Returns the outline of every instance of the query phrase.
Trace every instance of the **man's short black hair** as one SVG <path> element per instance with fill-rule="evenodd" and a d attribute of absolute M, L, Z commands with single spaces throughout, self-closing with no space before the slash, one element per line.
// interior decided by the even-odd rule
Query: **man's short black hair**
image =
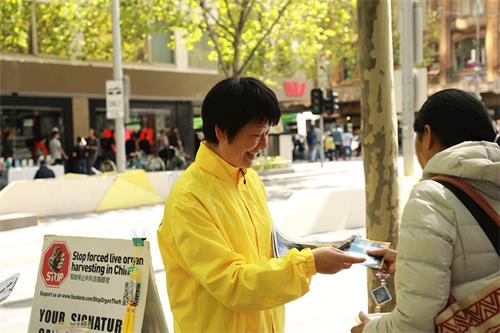
<path fill-rule="evenodd" d="M 230 142 L 242 128 L 249 123 L 267 123 L 271 125 L 276 125 L 280 119 L 281 113 L 275 93 L 261 81 L 257 79 L 249 77 L 242 78 L 232 77 L 221 81 L 212 88 L 204 99 L 202 106 L 203 131 L 207 141 L 213 143 L 218 144 L 215 129 L 217 125 L 227 136 Z"/>

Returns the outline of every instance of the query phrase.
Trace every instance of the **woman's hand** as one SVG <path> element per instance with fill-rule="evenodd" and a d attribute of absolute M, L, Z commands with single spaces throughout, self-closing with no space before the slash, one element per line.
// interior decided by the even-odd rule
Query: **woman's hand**
<path fill-rule="evenodd" d="M 368 317 L 362 312 L 360 312 L 358 316 L 359 320 L 360 320 L 360 324 L 352 327 L 351 329 L 351 333 L 362 333 L 363 330 L 366 324 L 370 321 Z"/>
<path fill-rule="evenodd" d="M 364 262 L 366 258 L 361 258 L 349 255 L 342 251 L 332 247 L 321 247 L 313 250 L 312 251 L 314 258 L 317 272 L 324 274 L 334 274 L 344 269 L 350 268 L 352 264 Z"/>
<path fill-rule="evenodd" d="M 384 260 L 383 266 L 382 266 L 381 270 L 386 272 L 390 274 L 390 275 L 394 275 L 396 269 L 397 251 L 390 249 L 381 249 L 377 250 L 367 251 L 368 254 L 372 256 L 383 256 Z"/>

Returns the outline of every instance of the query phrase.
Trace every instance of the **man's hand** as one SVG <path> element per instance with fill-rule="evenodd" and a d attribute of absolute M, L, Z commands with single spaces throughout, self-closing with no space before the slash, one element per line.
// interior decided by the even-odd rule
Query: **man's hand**
<path fill-rule="evenodd" d="M 379 249 L 381 250 L 377 250 L 367 251 L 368 254 L 374 256 L 383 256 L 384 260 L 384 262 L 381 270 L 384 271 L 388 272 L 390 275 L 394 275 L 396 269 L 397 251 L 389 249 Z"/>
<path fill-rule="evenodd" d="M 342 251 L 332 247 L 320 247 L 312 250 L 314 257 L 315 261 L 316 269 L 318 273 L 327 274 L 334 274 L 344 269 L 350 268 L 352 264 L 364 262 L 366 258 L 361 258 L 348 255 Z"/>
<path fill-rule="evenodd" d="M 359 319 L 361 323 L 358 325 L 351 328 L 351 333 L 362 333 L 363 330 L 365 326 L 369 321 L 369 318 L 361 311 L 358 316 Z"/>

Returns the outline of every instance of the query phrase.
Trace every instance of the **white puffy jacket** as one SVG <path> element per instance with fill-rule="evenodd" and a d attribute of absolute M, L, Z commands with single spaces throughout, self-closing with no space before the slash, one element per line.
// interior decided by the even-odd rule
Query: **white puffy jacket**
<path fill-rule="evenodd" d="M 437 175 L 448 175 L 462 178 L 475 188 L 490 204 L 496 211 L 500 213 L 500 148 L 496 143 L 484 142 L 464 142 L 440 152 L 429 160 L 423 171 L 423 178 L 413 189 L 404 210 L 400 230 L 395 280 L 397 299 L 397 305 L 391 313 L 368 323 L 363 330 L 364 333 L 398 332 L 403 333 L 434 332 L 434 318 L 446 305 L 450 292 L 458 301 L 500 277 L 500 260 L 493 246 L 474 218 L 456 196 L 442 185 L 428 178 Z"/>

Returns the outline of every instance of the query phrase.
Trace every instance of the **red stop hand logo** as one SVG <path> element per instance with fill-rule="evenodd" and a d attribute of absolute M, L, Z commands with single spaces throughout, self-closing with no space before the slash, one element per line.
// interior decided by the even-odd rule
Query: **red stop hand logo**
<path fill-rule="evenodd" d="M 59 242 L 54 242 L 48 247 L 43 256 L 42 268 L 41 272 L 42 278 L 44 282 L 47 287 L 58 287 L 64 282 L 68 275 L 70 260 L 70 253 L 66 243 L 61 241 L 57 241 Z"/>

